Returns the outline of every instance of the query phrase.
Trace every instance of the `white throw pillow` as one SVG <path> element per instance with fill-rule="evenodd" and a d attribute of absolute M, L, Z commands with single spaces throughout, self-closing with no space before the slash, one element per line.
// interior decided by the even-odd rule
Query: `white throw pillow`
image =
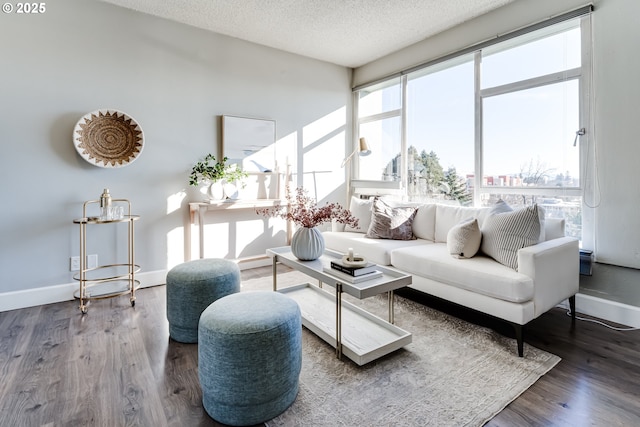
<path fill-rule="evenodd" d="M 358 227 L 356 228 L 346 225 L 343 231 L 354 231 L 359 232 L 366 233 L 369 228 L 371 221 L 371 213 L 373 201 L 372 199 L 362 199 L 352 196 L 349 209 L 352 215 L 358 219 Z"/>
<path fill-rule="evenodd" d="M 486 254 L 502 264 L 517 270 L 517 253 L 519 249 L 537 244 L 540 236 L 540 225 L 537 204 L 510 212 L 505 212 L 487 216 L 484 222 L 482 230 L 482 240 L 481 249 Z"/>
<path fill-rule="evenodd" d="M 471 258 L 477 253 L 480 247 L 482 238 L 482 234 L 479 227 L 477 219 L 471 218 L 456 225 L 449 230 L 447 237 L 447 247 L 450 254 L 455 258 Z"/>

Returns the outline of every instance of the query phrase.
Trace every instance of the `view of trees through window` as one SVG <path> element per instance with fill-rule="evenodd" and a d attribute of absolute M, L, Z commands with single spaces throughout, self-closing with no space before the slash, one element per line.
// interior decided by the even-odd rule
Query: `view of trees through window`
<path fill-rule="evenodd" d="M 459 175 L 455 166 L 449 166 L 445 169 L 441 164 L 438 156 L 433 150 L 427 153 L 425 149 L 419 153 L 415 146 L 410 146 L 408 150 L 408 157 L 410 164 L 407 181 L 407 193 L 411 200 L 439 199 L 456 201 L 462 205 L 471 205 L 473 200 L 473 194 L 469 191 L 469 187 L 466 179 Z"/>
<path fill-rule="evenodd" d="M 567 236 L 581 237 L 582 215 L 581 146 L 574 143 L 575 134 L 581 127 L 582 42 L 580 18 L 531 33 L 397 77 L 360 91 L 357 108 L 360 137 L 366 137 L 372 146 L 372 156 L 360 159 L 359 178 L 400 182 L 409 201 L 439 201 L 464 205 L 489 206 L 501 198 L 514 207 L 537 204 L 545 209 L 546 217 L 565 218 Z"/>

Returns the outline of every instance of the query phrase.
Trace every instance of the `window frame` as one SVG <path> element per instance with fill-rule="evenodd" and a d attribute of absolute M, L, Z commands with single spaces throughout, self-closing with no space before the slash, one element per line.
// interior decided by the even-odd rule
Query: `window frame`
<path fill-rule="evenodd" d="M 360 125 L 366 123 L 393 117 L 400 117 L 400 157 L 401 163 L 400 194 L 405 197 L 408 191 L 407 128 L 407 94 L 408 80 L 416 74 L 431 68 L 435 69 L 444 63 L 473 54 L 474 72 L 475 121 L 474 126 L 474 176 L 473 205 L 480 206 L 483 195 L 500 194 L 515 194 L 529 196 L 549 196 L 582 197 L 582 240 L 592 247 L 594 240 L 594 234 L 591 227 L 585 227 L 586 224 L 593 224 L 593 214 L 585 200 L 590 197 L 586 190 L 595 191 L 593 184 L 588 185 L 593 172 L 586 169 L 592 162 L 594 155 L 590 142 L 592 131 L 591 119 L 592 109 L 590 94 L 592 77 L 591 52 L 591 12 L 594 8 L 590 5 L 537 24 L 498 37 L 494 40 L 466 48 L 460 51 L 412 68 L 369 84 L 357 86 L 353 90 L 353 121 L 355 128 L 353 134 L 353 147 L 358 142 Z M 578 186 L 568 187 L 539 186 L 533 187 L 489 186 L 483 184 L 483 100 L 491 97 L 558 83 L 577 79 L 579 87 L 578 91 L 579 127 L 587 131 L 578 138 L 580 179 Z M 581 66 L 561 71 L 483 89 L 481 85 L 481 65 L 483 48 L 492 53 L 502 45 L 509 48 L 519 36 L 528 35 L 542 29 L 550 30 L 546 36 L 567 31 L 578 26 L 581 32 Z M 358 117 L 359 91 L 399 79 L 400 84 L 401 108 L 363 117 Z M 375 181 L 369 180 L 369 188 L 388 188 L 388 182 L 380 180 L 378 187 Z M 356 182 L 359 175 L 359 161 L 352 162 L 351 169 Z M 348 197 L 352 194 L 350 185 Z"/>

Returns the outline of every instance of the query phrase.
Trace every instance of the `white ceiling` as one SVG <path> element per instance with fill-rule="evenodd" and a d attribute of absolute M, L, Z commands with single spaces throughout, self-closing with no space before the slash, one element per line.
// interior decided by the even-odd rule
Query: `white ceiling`
<path fill-rule="evenodd" d="M 109 3 L 230 36 L 297 54 L 353 68 L 360 66 L 516 0 L 164 0 L 101 0 Z"/>

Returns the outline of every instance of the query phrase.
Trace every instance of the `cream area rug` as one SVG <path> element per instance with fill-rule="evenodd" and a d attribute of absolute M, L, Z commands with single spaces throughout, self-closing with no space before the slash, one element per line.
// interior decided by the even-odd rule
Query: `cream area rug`
<path fill-rule="evenodd" d="M 503 336 L 491 330 L 464 321 L 396 295 L 395 306 L 395 320 L 397 325 L 413 334 L 413 342 L 404 348 L 363 366 L 358 366 L 345 357 L 341 360 L 336 359 L 335 349 L 303 327 L 303 359 L 299 394 L 291 407 L 278 417 L 266 423 L 269 427 L 282 426 L 439 426 L 481 426 L 498 413 L 559 362 L 559 357 L 525 344 L 524 357 L 518 358 L 515 340 Z M 355 303 L 382 318 L 387 316 L 387 299 L 384 295 L 361 301 L 349 298 L 350 302 Z M 295 271 L 279 275 L 279 286 L 310 280 Z M 264 287 L 265 280 L 259 281 L 243 281 L 243 291 Z"/>

